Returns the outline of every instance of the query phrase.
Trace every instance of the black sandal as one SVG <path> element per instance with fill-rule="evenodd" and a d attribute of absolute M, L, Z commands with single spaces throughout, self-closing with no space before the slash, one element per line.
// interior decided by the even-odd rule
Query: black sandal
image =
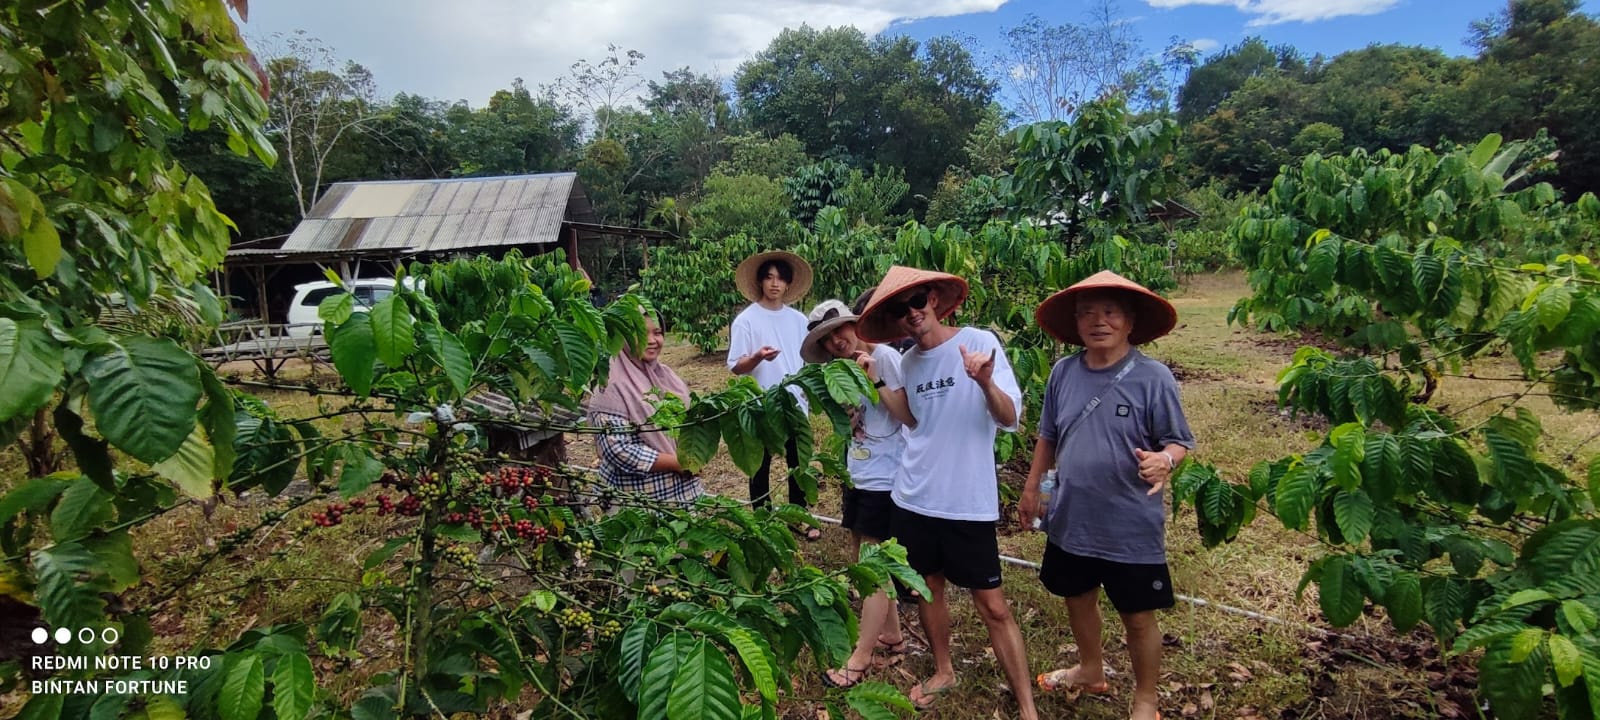
<path fill-rule="evenodd" d="M 870 668 L 853 669 L 847 666 L 841 669 L 824 671 L 821 675 L 822 682 L 830 688 L 849 689 L 861 683 Z M 834 681 L 833 672 L 839 672 L 845 677 L 844 682 Z"/>

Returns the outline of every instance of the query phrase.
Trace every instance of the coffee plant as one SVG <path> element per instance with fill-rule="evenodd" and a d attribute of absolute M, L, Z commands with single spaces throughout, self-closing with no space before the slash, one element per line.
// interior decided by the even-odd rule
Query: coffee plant
<path fill-rule="evenodd" d="M 48 450 L 0 495 L 0 602 L 19 626 L 97 629 L 93 641 L 30 648 L 68 659 L 179 653 L 195 663 L 132 669 L 117 680 L 184 684 L 182 691 L 28 694 L 18 718 L 255 718 L 460 716 L 526 708 L 538 717 L 774 717 L 798 665 L 838 666 L 854 644 L 849 592 L 871 593 L 893 578 L 925 590 L 897 546 L 885 545 L 850 567 L 828 572 L 803 564 L 788 526 L 807 519 L 799 510 L 754 511 L 727 499 L 709 498 L 690 508 L 664 506 L 603 487 L 584 470 L 490 456 L 483 439 L 487 428 L 591 430 L 547 421 L 555 407 L 578 408 L 586 391 L 605 380 L 608 357 L 643 336 L 643 302 L 628 294 L 602 309 L 588 303 L 588 281 L 548 259 L 460 262 L 412 269 L 453 303 L 448 309 L 407 285 L 363 313 L 345 293 L 321 306 L 339 385 L 292 387 L 325 397 L 314 414 L 290 417 L 242 390 L 256 383 L 219 377 L 185 347 L 137 322 L 96 323 L 113 307 L 137 315 L 171 297 L 216 324 L 221 305 L 199 280 L 223 258 L 229 227 L 202 185 L 168 157 L 166 140 L 184 128 L 223 127 L 234 151 L 271 159 L 257 74 L 225 6 L 208 0 L 13 3 L 0 10 L 0 64 L 7 76 L 0 131 L 0 441 Z M 154 609 L 193 590 L 199 574 L 265 539 L 340 543 L 326 534 L 361 516 L 382 535 L 344 591 L 322 599 L 320 615 L 251 627 L 220 648 L 155 637 Z M 785 432 L 810 437 L 810 426 L 787 391 L 735 386 L 694 400 L 679 427 L 687 459 L 700 463 L 725 442 L 741 467 Z M 150 523 L 239 501 L 248 492 L 261 512 L 161 571 L 141 563 L 134 541 Z M 809 368 L 791 380 L 836 422 L 872 388 L 848 362 Z M 911 705 L 887 684 L 865 683 L 818 700 L 877 718 Z M 466 399 L 490 388 L 525 410 L 512 418 L 489 416 Z M 37 668 L 12 659 L 0 665 L 0 691 L 28 691 Z M 383 659 L 334 690 L 327 673 L 376 652 Z M 49 674 L 53 683 L 105 679 L 89 662 Z M 383 616 L 398 645 L 391 652 L 371 643 L 372 627 Z"/>
<path fill-rule="evenodd" d="M 1600 455 L 1588 459 L 1584 478 L 1569 476 L 1582 446 L 1541 458 L 1542 422 L 1525 401 L 1543 396 L 1565 411 L 1593 414 L 1600 405 L 1600 271 L 1579 249 L 1591 246 L 1600 225 L 1600 207 L 1589 194 L 1568 206 L 1543 184 L 1512 191 L 1519 148 L 1491 136 L 1473 149 L 1439 153 L 1416 147 L 1402 155 L 1354 153 L 1344 158 L 1311 157 L 1280 175 L 1263 203 L 1247 210 L 1231 231 L 1249 271 L 1254 295 L 1240 302 L 1232 319 L 1268 328 L 1317 330 L 1346 340 L 1350 353 L 1303 347 L 1278 377 L 1280 406 L 1326 418 L 1332 427 L 1315 449 L 1257 465 L 1243 481 L 1228 481 L 1201 463 L 1186 463 L 1174 480 L 1175 510 L 1192 504 L 1203 540 L 1210 546 L 1233 539 L 1261 506 L 1289 529 L 1314 529 L 1325 552 L 1307 568 L 1301 585 L 1317 584 L 1322 613 L 1336 626 L 1357 621 L 1367 603 L 1381 607 L 1399 633 L 1425 622 L 1449 652 L 1477 657 L 1481 691 L 1497 717 L 1600 718 Z M 1438 383 L 1472 381 L 1458 370 L 1466 360 L 1506 351 L 1519 361 L 1521 390 L 1450 410 L 1431 404 Z"/>

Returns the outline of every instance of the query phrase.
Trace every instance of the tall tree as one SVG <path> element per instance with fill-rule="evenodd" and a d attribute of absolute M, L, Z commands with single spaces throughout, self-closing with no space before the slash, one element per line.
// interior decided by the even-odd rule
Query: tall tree
<path fill-rule="evenodd" d="M 361 128 L 356 143 L 367 162 L 361 174 L 368 179 L 404 179 L 449 177 L 457 166 L 456 148 L 450 142 L 450 124 L 447 117 L 449 107 L 443 102 L 401 92 L 370 122 Z"/>
<path fill-rule="evenodd" d="M 1312 122 L 1309 112 L 1309 86 L 1285 74 L 1269 73 L 1248 78 L 1241 87 L 1231 93 L 1215 111 L 1188 126 L 1185 145 L 1201 175 L 1223 179 L 1234 189 L 1263 189 L 1276 177 L 1281 166 L 1293 159 L 1290 150 L 1302 129 Z"/>
<path fill-rule="evenodd" d="M 735 80 L 741 111 L 754 128 L 772 136 L 787 132 L 800 139 L 809 155 L 840 160 L 860 169 L 878 165 L 904 167 L 913 194 L 930 195 L 946 165 L 959 161 L 962 142 L 981 118 L 996 89 L 976 67 L 969 52 L 954 40 L 939 38 L 922 45 L 904 37 L 868 39 L 859 29 L 847 27 L 818 30 L 804 26 L 783 31 L 768 47 L 738 69 Z"/>
<path fill-rule="evenodd" d="M 1212 56 L 1190 72 L 1178 93 L 1178 121 L 1187 124 L 1215 112 L 1230 95 L 1241 89 L 1250 78 L 1272 74 L 1284 74 L 1297 79 L 1304 77 L 1308 69 L 1305 61 L 1295 48 L 1286 45 L 1270 46 L 1259 37 L 1251 37 L 1236 46 L 1226 48 Z"/>
<path fill-rule="evenodd" d="M 1463 105 L 1475 113 L 1479 131 L 1496 131 L 1511 137 L 1531 137 L 1541 128 L 1546 128 L 1561 146 L 1557 184 L 1574 197 L 1582 192 L 1600 190 L 1600 100 L 1600 68 L 1596 68 L 1596 58 L 1600 58 L 1600 25 L 1594 17 L 1581 13 L 1579 0 L 1513 0 L 1499 16 L 1474 24 L 1474 33 L 1481 50 L 1478 73 L 1468 85 Z"/>
<path fill-rule="evenodd" d="M 318 199 L 332 155 L 340 143 L 377 116 L 376 87 L 370 71 L 354 62 L 336 62 L 332 48 L 301 30 L 288 35 L 276 34 L 265 52 L 267 74 L 272 91 L 269 98 L 270 127 L 278 144 L 300 214 L 305 216 Z"/>
<path fill-rule="evenodd" d="M 1114 0 L 1099 0 L 1091 7 L 1086 22 L 1051 25 L 1031 14 L 1021 24 L 1003 31 L 1005 45 L 998 57 L 998 74 L 1006 80 L 1018 102 L 1018 114 L 1027 122 L 1066 120 L 1077 107 L 1089 101 L 1118 93 L 1129 99 L 1162 101 L 1167 93 L 1151 86 L 1164 84 L 1160 65 L 1145 61 L 1143 47 L 1131 26 L 1120 18 Z"/>
<path fill-rule="evenodd" d="M 638 65 L 645 58 L 642 53 L 633 49 L 624 49 L 614 44 L 608 44 L 606 56 L 596 63 L 582 58 L 571 65 L 567 76 L 557 80 L 550 89 L 553 93 L 584 114 L 586 121 L 591 123 L 591 139 L 606 139 L 615 111 L 630 102 L 645 81 L 638 71 Z"/>
<path fill-rule="evenodd" d="M 474 111 L 464 103 L 455 104 L 446 112 L 454 158 L 459 162 L 454 174 L 462 176 L 495 176 L 570 169 L 581 132 L 581 124 L 566 107 L 559 104 L 548 90 L 538 96 L 533 95 L 519 78 L 514 80 L 510 89 L 495 91 L 486 107 Z"/>
<path fill-rule="evenodd" d="M 1413 144 L 1433 145 L 1443 138 L 1461 139 L 1467 137 L 1467 114 L 1460 89 L 1473 68 L 1471 59 L 1449 57 L 1437 49 L 1394 45 L 1372 46 L 1339 54 L 1317 71 L 1311 101 L 1311 115 L 1318 121 L 1340 128 L 1349 147 L 1404 149 Z"/>

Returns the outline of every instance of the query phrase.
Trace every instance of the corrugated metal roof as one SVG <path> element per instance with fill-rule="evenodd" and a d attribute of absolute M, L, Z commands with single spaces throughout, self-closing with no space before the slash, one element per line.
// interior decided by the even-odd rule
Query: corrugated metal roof
<path fill-rule="evenodd" d="M 283 243 L 283 250 L 294 251 L 383 248 L 410 248 L 419 253 L 456 252 L 482 248 L 559 242 L 562 220 L 592 221 L 592 207 L 574 172 L 483 178 L 336 183 Z"/>

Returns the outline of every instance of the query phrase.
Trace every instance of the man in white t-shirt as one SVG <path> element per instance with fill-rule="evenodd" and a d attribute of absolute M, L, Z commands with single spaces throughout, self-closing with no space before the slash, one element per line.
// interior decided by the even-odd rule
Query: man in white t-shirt
<path fill-rule="evenodd" d="M 991 645 L 1025 720 L 1037 718 L 1023 637 L 1003 595 L 996 525 L 999 518 L 998 480 L 993 459 L 993 442 L 998 430 L 1015 431 L 1022 411 L 1021 392 L 1002 345 L 993 333 L 972 327 L 954 327 L 943 323 L 969 294 L 966 280 L 954 275 L 894 265 L 879 284 L 856 326 L 860 338 L 869 342 L 885 342 L 909 335 L 917 344 L 904 355 L 900 368 L 912 422 L 908 427 L 902 463 L 891 493 L 896 507 L 891 533 L 908 550 L 908 563 L 924 577 L 932 596 L 919 600 L 919 613 L 935 659 L 934 674 L 912 688 L 908 697 L 922 709 L 958 683 L 950 653 L 950 620 L 946 584 L 969 588 L 978 613 L 988 629 Z"/>
<path fill-rule="evenodd" d="M 752 376 L 763 389 L 769 389 L 802 367 L 801 346 L 806 333 L 807 317 L 788 305 L 805 295 L 811 286 L 812 272 L 806 261 L 793 253 L 774 251 L 753 255 L 741 262 L 735 272 L 738 291 L 753 302 L 735 318 L 730 330 L 730 348 L 726 363 L 733 373 Z M 770 506 L 770 455 L 764 455 L 761 466 L 749 483 L 750 498 L 754 506 Z M 791 437 L 786 447 L 786 460 L 791 471 L 788 481 L 788 502 L 803 507 L 807 506 L 805 494 L 793 477 L 792 470 L 798 463 L 798 451 Z M 820 531 L 814 527 L 807 527 L 804 532 L 808 540 L 819 539 Z M 791 387 L 803 409 L 808 409 L 802 391 Z"/>

